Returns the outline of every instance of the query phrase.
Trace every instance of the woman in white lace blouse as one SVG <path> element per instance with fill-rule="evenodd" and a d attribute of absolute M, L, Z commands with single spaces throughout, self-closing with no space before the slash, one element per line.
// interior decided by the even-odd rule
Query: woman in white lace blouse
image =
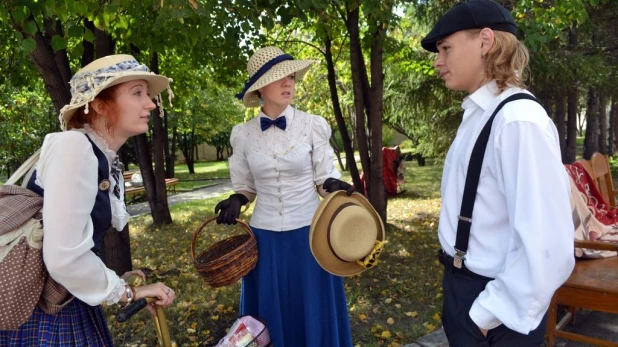
<path fill-rule="evenodd" d="M 157 305 L 168 306 L 173 302 L 175 292 L 161 282 L 134 288 L 124 282 L 130 274 L 145 275 L 140 271 L 131 271 L 119 277 L 113 270 L 107 268 L 100 257 L 103 238 L 110 226 L 121 232 L 129 218 L 124 202 L 123 178 L 118 157 L 116 153 L 128 138 L 148 131 L 149 112 L 156 107 L 151 99 L 170 86 L 168 78 L 154 74 L 129 55 L 113 55 L 96 60 L 77 72 L 70 81 L 72 101 L 61 110 L 59 118 L 64 132 L 47 135 L 43 143 L 40 160 L 27 187 L 43 196 L 43 219 L 44 225 L 43 258 L 50 277 L 68 291 L 69 296 L 60 312 L 52 316 L 38 306 L 28 321 L 15 331 L 0 331 L 0 346 L 112 346 L 113 342 L 99 304 L 125 303 L 144 297 L 158 297 Z"/>
<path fill-rule="evenodd" d="M 231 142 L 234 152 L 229 161 L 232 182 L 235 193 L 217 205 L 215 211 L 218 223 L 234 224 L 242 206 L 258 197 L 250 223 L 258 243 L 259 258 L 256 267 L 242 281 L 240 314 L 248 314 L 265 319 L 274 345 L 280 347 L 327 346 L 352 346 L 348 313 L 342 278 L 331 275 L 320 267 L 312 255 L 309 245 L 309 229 L 321 196 L 336 190 L 346 190 L 349 196 L 353 191 L 353 187 L 339 180 L 341 176 L 333 164 L 333 151 L 328 142 L 332 132 L 324 118 L 304 112 L 290 106 L 295 90 L 295 83 L 301 79 L 314 61 L 295 60 L 276 47 L 266 47 L 258 50 L 249 60 L 247 69 L 251 78 L 239 96 L 247 107 L 261 107 L 259 116 L 233 128 Z"/>

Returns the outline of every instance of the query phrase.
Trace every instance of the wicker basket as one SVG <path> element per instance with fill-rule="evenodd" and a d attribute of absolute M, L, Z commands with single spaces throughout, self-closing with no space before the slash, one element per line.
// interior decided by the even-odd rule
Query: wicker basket
<path fill-rule="evenodd" d="M 195 256 L 195 244 L 198 236 L 205 226 L 216 220 L 216 216 L 204 222 L 194 233 L 191 246 L 191 252 L 195 268 L 207 284 L 213 287 L 220 287 L 236 283 L 241 278 L 254 268 L 257 262 L 258 257 L 257 242 L 251 228 L 243 221 L 237 220 L 238 224 L 245 229 L 246 234 L 233 236 L 218 242 L 213 245 L 207 250 Z"/>

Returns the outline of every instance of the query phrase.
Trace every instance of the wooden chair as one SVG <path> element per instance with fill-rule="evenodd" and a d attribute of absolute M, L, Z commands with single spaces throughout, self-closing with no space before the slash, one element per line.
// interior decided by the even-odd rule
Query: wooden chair
<path fill-rule="evenodd" d="M 575 313 L 578 308 L 583 308 L 596 311 L 618 314 L 618 257 L 596 259 L 578 259 L 572 273 L 566 282 L 555 292 L 548 311 L 547 328 L 547 338 L 548 346 L 554 346 L 555 337 L 602 346 L 618 347 L 617 343 L 561 330 L 566 324 L 575 319 Z M 575 241 L 575 247 L 603 250 L 618 251 L 618 244 L 595 241 Z M 565 316 L 558 323 L 558 305 L 563 305 L 569 308 Z"/>
<path fill-rule="evenodd" d="M 610 166 L 609 165 L 608 158 L 604 155 L 596 151 L 592 156 L 590 160 L 590 164 L 592 168 L 593 176 L 596 182 L 598 188 L 601 193 L 606 200 L 612 207 L 616 207 L 616 200 L 615 196 L 618 194 L 618 190 L 614 190 Z"/>
<path fill-rule="evenodd" d="M 580 308 L 618 314 L 618 257 L 596 259 L 578 259 L 572 273 L 566 282 L 555 292 L 548 311 L 547 330 L 547 338 L 548 346 L 553 347 L 556 337 L 602 346 L 609 346 L 618 347 L 618 343 L 574 333 L 561 331 L 570 321 L 574 321 L 576 312 Z M 614 200 L 614 193 L 607 158 L 599 153 L 595 153 L 591 162 L 581 158 L 578 162 L 582 165 L 594 179 L 596 183 L 601 182 L 605 184 L 609 183 L 610 188 L 606 188 L 605 193 L 598 187 L 607 199 L 606 193 L 612 192 L 611 196 Z M 575 247 L 601 250 L 618 251 L 618 244 L 599 241 L 583 241 L 575 240 Z M 558 323 L 558 305 L 566 306 L 568 311 Z M 615 200 L 611 201 L 615 206 Z"/>
<path fill-rule="evenodd" d="M 594 178 L 595 175 L 594 174 L 591 163 L 587 160 L 583 158 L 581 158 L 575 161 L 585 168 L 589 175 Z"/>

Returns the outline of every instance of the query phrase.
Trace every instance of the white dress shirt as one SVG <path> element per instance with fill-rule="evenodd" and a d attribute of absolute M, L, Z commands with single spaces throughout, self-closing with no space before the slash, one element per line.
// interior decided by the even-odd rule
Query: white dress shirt
<path fill-rule="evenodd" d="M 117 303 L 123 295 L 125 282 L 110 269 L 106 267 L 101 259 L 92 252 L 94 227 L 90 215 L 93 208 L 98 190 L 98 161 L 93 151 L 92 146 L 84 134 L 86 132 L 111 163 L 116 153 L 108 148 L 104 139 L 88 128 L 49 134 L 45 137 L 40 158 L 36 166 L 37 176 L 35 183 L 44 189 L 43 221 L 44 225 L 43 260 L 51 277 L 66 288 L 74 296 L 88 304 L 94 306 L 104 302 Z M 124 205 L 124 186 L 122 174 L 118 183 L 121 189 L 120 200 L 112 193 L 116 182 L 110 173 L 111 185 L 109 191 L 112 213 L 112 226 L 121 231 L 130 217 Z"/>
<path fill-rule="evenodd" d="M 526 334 L 538 326 L 549 305 L 553 293 L 569 276 L 574 266 L 574 232 L 569 201 L 570 187 L 567 174 L 562 164 L 557 130 L 541 105 L 531 100 L 518 100 L 506 104 L 494 119 L 484 159 L 473 212 L 471 231 L 465 263 L 472 272 L 495 279 L 490 281 L 474 302 L 469 313 L 471 318 L 480 328 L 491 329 L 503 324 L 515 331 Z M 448 254 L 453 255 L 458 221 L 467 171 L 472 149 L 481 130 L 499 103 L 512 94 L 527 91 L 517 88 L 509 88 L 498 96 L 496 82 L 490 82 L 463 100 L 464 113 L 461 125 L 446 157 L 441 185 L 442 206 L 439 224 L 439 239 L 442 247 Z"/>
<path fill-rule="evenodd" d="M 329 143 L 331 129 L 322 117 L 312 115 L 288 106 L 279 117 L 286 117 L 287 126 L 285 130 L 272 126 L 263 132 L 260 127 L 260 117 L 267 117 L 262 112 L 256 117 L 245 123 L 233 127 L 230 141 L 233 148 L 233 154 L 229 159 L 230 173 L 234 191 L 246 191 L 257 194 L 257 200 L 250 223 L 255 228 L 277 231 L 287 231 L 310 225 L 314 214 L 320 201 L 315 185 L 321 185 L 327 177 L 340 178 L 340 174 L 333 164 L 333 150 Z"/>

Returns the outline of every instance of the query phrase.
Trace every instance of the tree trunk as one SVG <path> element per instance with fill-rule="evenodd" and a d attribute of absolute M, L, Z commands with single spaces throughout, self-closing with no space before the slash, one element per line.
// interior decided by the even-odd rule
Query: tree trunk
<path fill-rule="evenodd" d="M 335 135 L 333 135 L 329 141 L 330 144 L 334 151 L 335 156 L 336 158 L 341 172 L 346 171 L 347 171 L 347 169 L 344 163 L 341 158 L 341 151 L 333 137 Z"/>
<path fill-rule="evenodd" d="M 173 129 L 172 133 L 171 150 L 171 158 L 172 166 L 174 166 L 176 161 L 176 150 L 178 134 L 177 130 L 177 126 L 174 126 Z M 175 176 L 175 172 L 173 172 L 174 176 L 173 177 Z"/>
<path fill-rule="evenodd" d="M 69 103 L 71 99 L 69 86 L 63 77 L 68 74 L 70 76 L 70 67 L 68 64 L 68 59 L 59 61 L 62 65 L 57 64 L 55 55 L 51 46 L 50 40 L 47 40 L 39 30 L 33 35 L 26 33 L 20 25 L 14 22 L 14 27 L 26 37 L 33 37 L 36 43 L 36 46 L 33 52 L 29 53 L 29 56 L 34 63 L 37 70 L 43 79 L 46 88 L 53 103 L 57 114 L 63 106 Z"/>
<path fill-rule="evenodd" d="M 152 195 L 156 202 L 155 209 L 151 210 L 153 218 L 153 223 L 156 225 L 173 223 L 172 221 L 167 200 L 167 188 L 165 182 L 164 151 L 164 139 L 166 135 L 163 130 L 163 123 L 159 108 L 158 107 L 153 110 L 153 129 L 152 133 L 154 167 L 155 189 Z M 151 59 L 150 65 L 152 73 L 159 74 L 158 61 L 158 52 L 153 52 Z M 150 193 L 147 191 L 150 200 Z"/>
<path fill-rule="evenodd" d="M 566 149 L 563 153 L 563 163 L 571 163 L 575 161 L 577 150 L 577 141 L 578 127 L 577 129 L 578 122 L 577 118 L 578 114 L 578 96 L 577 81 L 574 79 L 567 89 L 567 108 L 568 116 L 567 120 L 566 143 Z M 568 43 L 569 50 L 574 50 L 577 43 L 577 36 L 576 29 L 571 29 L 569 33 L 569 45 Z"/>
<path fill-rule="evenodd" d="M 183 154 L 188 169 L 190 174 L 194 174 L 194 156 L 195 150 L 194 152 L 193 130 L 189 139 L 186 132 L 182 134 L 182 140 L 180 144 L 180 149 Z"/>
<path fill-rule="evenodd" d="M 336 74 L 331 49 L 331 39 L 328 33 L 325 37 L 325 57 L 327 68 L 329 88 L 335 117 L 341 137 L 346 155 L 346 168 L 350 170 L 350 174 L 354 185 L 357 191 L 364 192 L 355 159 L 353 145 L 346 126 L 338 95 L 336 80 Z M 340 166 L 343 167 L 339 153 L 337 157 L 338 158 Z"/>
<path fill-rule="evenodd" d="M 93 33 L 95 34 L 96 50 L 96 55 L 97 59 L 103 57 L 114 54 L 115 47 L 115 43 L 110 34 L 95 27 Z"/>
<path fill-rule="evenodd" d="M 363 79 L 366 78 L 366 69 L 364 63 L 360 39 L 359 28 L 359 9 L 357 8 L 348 13 L 348 17 L 346 23 L 350 37 L 350 53 L 354 102 L 354 109 L 356 117 L 356 135 L 358 147 L 365 183 L 369 190 L 370 178 L 371 175 L 370 170 L 371 160 L 369 154 L 369 150 L 365 122 L 365 91 Z M 364 193 L 364 189 L 358 189 L 359 192 Z M 363 71 L 365 76 L 363 77 Z"/>
<path fill-rule="evenodd" d="M 599 139 L 598 148 L 600 153 L 607 155 L 608 153 L 608 147 L 607 143 L 608 135 L 608 125 L 606 109 L 607 104 L 605 94 L 601 91 L 598 96 L 599 106 L 598 105 L 599 113 Z"/>
<path fill-rule="evenodd" d="M 107 267 L 113 270 L 119 277 L 126 272 L 132 270 L 132 262 L 130 248 L 129 223 L 127 224 L 121 232 L 118 231 L 112 227 L 108 230 L 104 238 L 101 257 Z"/>
<path fill-rule="evenodd" d="M 84 50 L 81 59 L 81 67 L 84 67 L 88 64 L 94 60 L 95 54 L 95 47 L 93 43 L 82 38 L 82 45 Z M 95 29 L 94 23 L 86 18 L 84 21 L 84 27 L 88 29 L 94 33 Z"/>
<path fill-rule="evenodd" d="M 612 128 L 610 131 L 610 135 L 612 136 L 612 141 L 610 144 L 611 148 L 609 152 L 613 156 L 618 144 L 615 142 L 618 141 L 618 96 L 614 96 L 612 99 L 612 108 L 609 113 L 609 119 L 611 120 Z"/>
<path fill-rule="evenodd" d="M 164 135 L 165 135 L 164 142 L 165 163 L 166 173 L 166 178 L 173 178 L 175 174 L 174 169 L 174 159 L 173 144 L 172 147 L 172 151 L 170 151 L 170 143 L 168 133 L 168 112 L 164 112 L 164 130 L 165 128 Z M 175 139 L 172 138 L 172 145 Z"/>
<path fill-rule="evenodd" d="M 369 112 L 369 123 L 371 131 L 371 170 L 369 196 L 370 201 L 384 222 L 387 220 L 387 198 L 383 178 L 382 139 L 383 84 L 384 83 L 383 60 L 383 45 L 386 35 L 386 25 L 382 24 L 377 24 L 371 46 L 371 100 Z"/>
<path fill-rule="evenodd" d="M 584 148 L 583 157 L 586 159 L 590 159 L 593 153 L 598 151 L 599 138 L 599 95 L 597 89 L 594 87 L 589 87 L 588 92 L 588 96 L 586 118 L 586 133 L 584 141 Z"/>
<path fill-rule="evenodd" d="M 554 99 L 555 101 L 555 122 L 557 129 L 559 138 L 560 148 L 562 155 L 562 162 L 565 164 L 570 163 L 566 161 L 566 133 L 565 110 L 565 101 L 562 96 L 558 96 Z"/>

